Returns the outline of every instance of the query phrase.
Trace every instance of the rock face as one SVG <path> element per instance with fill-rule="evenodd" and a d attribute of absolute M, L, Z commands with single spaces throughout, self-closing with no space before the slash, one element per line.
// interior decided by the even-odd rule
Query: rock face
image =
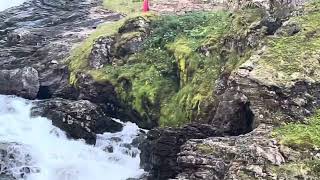
<path fill-rule="evenodd" d="M 142 168 L 143 168 L 151 173 L 151 179 L 157 179 L 161 180 L 164 179 L 173 178 L 181 171 L 181 167 L 178 166 L 176 159 L 177 159 L 177 155 L 180 151 L 180 146 L 184 144 L 188 140 L 192 138 L 197 138 L 201 139 L 213 136 L 222 136 L 223 132 L 220 131 L 213 126 L 202 124 L 191 124 L 182 128 L 162 129 L 154 129 L 148 132 L 146 141 L 140 145 L 141 153 L 141 164 Z"/>
<path fill-rule="evenodd" d="M 38 71 L 40 87 L 37 99 L 38 98 L 62 97 L 67 99 L 76 98 L 76 94 L 74 90 L 68 83 L 68 69 L 65 60 L 69 54 L 70 49 L 75 43 L 79 43 L 85 38 L 102 22 L 116 20 L 121 17 L 117 14 L 112 13 L 96 8 L 102 3 L 98 0 L 91 1 L 83 0 L 58 0 L 31 0 L 15 8 L 0 12 L 0 70 L 22 69 L 24 67 L 29 66 Z M 22 95 L 16 91 L 12 91 L 7 94 Z M 30 96 L 23 96 L 27 98 L 35 98 L 34 93 Z"/>
<path fill-rule="evenodd" d="M 237 67 L 230 72 L 222 74 L 216 84 L 218 88 L 213 93 L 215 103 L 205 119 L 209 124 L 215 128 L 213 137 L 208 138 L 199 136 L 195 133 L 189 136 L 185 135 L 188 131 L 183 128 L 176 130 L 166 129 L 151 131 L 146 142 L 147 146 L 142 146 L 142 163 L 150 163 L 145 168 L 151 172 L 151 179 L 168 179 L 193 180 L 204 179 L 209 180 L 232 179 L 236 180 L 259 179 L 318 179 L 319 163 L 306 168 L 313 173 L 303 172 L 290 172 L 283 170 L 301 166 L 300 162 L 313 161 L 319 161 L 316 155 L 320 148 L 298 152 L 287 147 L 272 137 L 273 128 L 285 123 L 302 122 L 320 107 L 320 89 L 319 40 L 318 27 L 303 30 L 303 27 L 309 27 L 313 22 L 307 19 L 316 15 L 317 19 L 320 14 L 312 14 L 320 8 L 317 3 L 307 7 L 311 9 L 303 11 L 303 15 L 292 18 L 287 17 L 285 22 L 276 22 L 270 17 L 258 23 L 264 23 L 266 35 L 274 35 L 269 37 L 268 42 L 259 43 L 255 46 L 256 50 Z M 294 45 L 308 40 L 301 50 Z M 310 143 L 312 147 L 317 145 Z M 314 33 L 310 39 L 310 34 Z M 144 155 L 149 153 L 149 157 Z"/>
<path fill-rule="evenodd" d="M 4 70 L 0 70 L 0 94 L 4 94 L 8 95 L 13 94 L 26 98 L 32 99 L 36 98 L 37 95 L 39 90 L 39 78 L 37 70 L 31 67 L 27 67 L 20 69 Z"/>
<path fill-rule="evenodd" d="M 104 114 L 103 110 L 96 105 L 86 100 L 73 101 L 69 100 L 61 99 L 51 99 L 49 100 L 38 101 L 34 102 L 34 106 L 35 105 L 32 109 L 32 115 L 46 117 L 52 120 L 54 126 L 58 127 L 66 132 L 68 136 L 77 139 L 84 139 L 89 144 L 95 144 L 96 139 L 96 135 L 105 132 L 117 132 L 122 130 L 122 125 Z"/>
<path fill-rule="evenodd" d="M 95 69 L 101 69 L 104 65 L 108 65 L 112 64 L 115 65 L 119 64 L 124 57 L 128 56 L 137 52 L 141 50 L 141 46 L 150 30 L 150 22 L 145 18 L 141 17 L 138 17 L 127 20 L 126 23 L 118 30 L 118 34 L 116 36 L 104 37 L 99 38 L 94 44 L 88 59 L 89 59 L 89 66 Z"/>
<path fill-rule="evenodd" d="M 271 129 L 262 124 L 252 132 L 247 134 L 236 137 L 216 137 L 200 140 L 191 140 L 182 146 L 181 151 L 178 156 L 177 161 L 179 165 L 182 169 L 180 174 L 177 177 L 177 179 L 201 179 L 205 180 L 236 179 L 271 179 L 275 178 L 269 168 L 274 165 L 275 166 L 279 165 L 285 162 L 285 160 L 275 140 L 268 138 L 268 131 L 265 129 Z"/>

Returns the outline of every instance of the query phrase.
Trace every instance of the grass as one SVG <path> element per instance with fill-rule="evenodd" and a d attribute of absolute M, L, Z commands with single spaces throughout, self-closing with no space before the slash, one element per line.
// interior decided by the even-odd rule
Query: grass
<path fill-rule="evenodd" d="M 115 12 L 122 13 L 128 15 L 130 15 L 138 13 L 142 11 L 142 8 L 143 0 L 104 0 L 103 2 L 103 6 L 107 9 L 111 10 Z"/>
<path fill-rule="evenodd" d="M 284 164 L 279 166 L 275 166 L 271 167 L 272 172 L 277 174 L 278 178 L 289 179 L 298 179 L 296 178 L 302 179 L 302 177 L 309 179 L 313 179 L 320 176 L 320 160 L 302 160 L 304 161 L 297 162 L 293 162 Z"/>
<path fill-rule="evenodd" d="M 262 58 L 258 61 L 258 65 L 256 71 L 257 75 L 262 77 L 269 81 L 281 86 L 284 85 L 290 84 L 295 81 L 305 79 L 309 81 L 320 81 L 320 66 L 319 62 L 320 50 L 320 22 L 319 1 L 316 1 L 306 6 L 306 10 L 304 15 L 291 18 L 289 22 L 295 23 L 300 27 L 301 31 L 292 36 L 270 37 L 265 45 L 268 47 L 267 51 L 262 56 Z M 318 8 L 318 12 L 314 10 Z"/>
<path fill-rule="evenodd" d="M 276 129 L 273 135 L 279 139 L 281 144 L 283 144 L 291 147 L 297 149 L 319 149 L 320 147 L 320 111 L 318 111 L 313 117 L 309 118 L 306 124 L 298 123 L 292 123 L 281 127 L 277 129 Z"/>
<path fill-rule="evenodd" d="M 127 20 L 131 20 L 136 17 L 136 14 L 130 16 L 117 22 L 102 25 L 87 39 L 76 48 L 72 52 L 69 58 L 69 67 L 71 71 L 70 83 L 76 86 L 76 74 L 81 71 L 90 73 L 96 81 L 104 82 L 105 81 L 111 82 L 115 87 L 121 100 L 125 104 L 130 108 L 138 112 L 146 122 L 156 122 L 162 126 L 179 126 L 196 119 L 201 116 L 208 103 L 212 101 L 212 93 L 214 89 L 214 82 L 218 78 L 222 68 L 226 65 L 233 67 L 238 61 L 239 57 L 232 52 L 226 53 L 222 59 L 220 55 L 222 50 L 223 43 L 222 39 L 226 36 L 236 36 L 236 33 L 231 33 L 233 24 L 250 19 L 250 23 L 252 17 L 247 15 L 245 18 L 236 19 L 227 12 L 220 11 L 214 12 L 192 13 L 181 16 L 176 15 L 152 17 L 151 26 L 152 31 L 150 35 L 143 45 L 143 50 L 121 60 L 125 64 L 117 65 L 105 65 L 103 69 L 93 70 L 88 65 L 88 58 L 95 40 L 102 36 L 112 36 L 119 37 L 115 45 L 121 46 L 126 42 L 122 39 L 126 37 L 139 36 L 141 33 L 131 32 L 124 34 L 119 34 L 118 30 Z M 215 47 L 210 49 L 211 56 L 206 56 L 199 50 L 203 47 L 210 47 Z"/>

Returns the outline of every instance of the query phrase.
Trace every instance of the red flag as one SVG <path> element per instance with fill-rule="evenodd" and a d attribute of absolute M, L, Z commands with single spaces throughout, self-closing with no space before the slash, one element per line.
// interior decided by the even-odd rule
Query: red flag
<path fill-rule="evenodd" d="M 144 0 L 143 5 L 143 12 L 148 12 L 149 10 L 149 4 L 148 0 Z"/>

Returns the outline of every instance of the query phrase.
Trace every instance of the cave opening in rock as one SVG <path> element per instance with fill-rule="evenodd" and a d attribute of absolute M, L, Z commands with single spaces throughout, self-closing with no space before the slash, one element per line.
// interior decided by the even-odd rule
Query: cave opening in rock
<path fill-rule="evenodd" d="M 233 129 L 231 134 L 233 135 L 237 135 L 244 134 L 248 133 L 252 131 L 254 127 L 253 128 L 254 119 L 254 115 L 251 109 L 250 108 L 250 102 L 244 102 L 246 103 L 241 103 L 238 110 L 239 110 L 237 113 L 238 119 L 239 120 L 237 120 L 239 124 L 235 124 L 236 126 L 230 129 Z"/>
<path fill-rule="evenodd" d="M 52 94 L 51 94 L 48 86 L 40 86 L 37 96 L 37 99 L 48 99 L 52 97 Z"/>
<path fill-rule="evenodd" d="M 246 125 L 246 131 L 243 132 L 247 133 L 250 132 L 255 128 L 253 127 L 254 121 L 254 115 L 251 109 L 250 108 L 250 102 L 246 102 L 248 103 L 245 103 L 244 108 L 244 117 Z"/>

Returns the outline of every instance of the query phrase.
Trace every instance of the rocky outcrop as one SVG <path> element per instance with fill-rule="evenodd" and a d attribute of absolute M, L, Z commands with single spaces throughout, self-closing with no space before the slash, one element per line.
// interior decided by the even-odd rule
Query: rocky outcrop
<path fill-rule="evenodd" d="M 216 137 L 200 140 L 191 140 L 182 146 L 181 151 L 178 156 L 177 161 L 182 173 L 177 176 L 177 179 L 217 180 L 224 179 L 271 179 L 275 178 L 269 168 L 272 166 L 277 166 L 285 162 L 285 159 L 282 154 L 276 140 L 268 138 L 270 128 L 264 125 L 261 125 L 252 132 L 247 134 L 236 137 Z"/>
<path fill-rule="evenodd" d="M 4 70 L 0 70 L 0 94 L 10 95 L 13 94 L 26 98 L 32 99 L 36 98 L 39 90 L 39 80 L 38 71 L 35 69 L 31 67 L 27 67 L 20 69 Z"/>
<path fill-rule="evenodd" d="M 97 40 L 95 42 L 92 49 L 88 59 L 90 67 L 95 69 L 99 69 L 106 65 L 120 65 L 124 63 L 124 58 L 136 53 L 141 50 L 143 42 L 149 33 L 150 29 L 150 22 L 148 19 L 140 16 L 127 20 L 115 35 L 106 37 L 101 37 Z"/>
<path fill-rule="evenodd" d="M 122 125 L 111 118 L 105 115 L 102 109 L 96 105 L 86 100 L 73 101 L 69 100 L 61 99 L 51 99 L 49 100 L 35 101 L 32 110 L 32 116 L 39 116 L 46 117 L 51 120 L 54 126 L 58 127 L 66 132 L 69 137 L 77 139 L 84 139 L 89 144 L 95 144 L 96 140 L 96 134 L 100 134 L 106 132 L 117 132 L 122 130 Z"/>
<path fill-rule="evenodd" d="M 310 17 L 320 17 L 317 2 L 302 10 L 303 14 L 290 18 L 291 13 L 285 13 L 284 19 L 268 17 L 257 23 L 250 24 L 250 31 L 257 31 L 263 29 L 268 39 L 253 39 L 257 46 L 250 46 L 258 49 L 244 59 L 239 58 L 239 63 L 234 70 L 224 72 L 216 82 L 216 88 L 213 93 L 214 102 L 211 107 L 211 111 L 203 119 L 216 129 L 215 133 L 217 137 L 204 138 L 195 136 L 191 140 L 180 138 L 175 132 L 181 133 L 182 128 L 171 132 L 171 129 L 162 130 L 155 135 L 149 135 L 147 140 L 148 148 L 142 147 L 151 156 L 146 158 L 151 167 L 144 167 L 151 172 L 151 179 L 168 179 L 173 178 L 182 180 L 213 179 L 292 179 L 318 179 L 319 158 L 314 155 L 319 152 L 317 146 L 307 141 L 313 149 L 300 152 L 286 147 L 276 139 L 272 137 L 273 128 L 283 124 L 295 122 L 305 122 L 306 118 L 314 113 L 320 106 L 319 45 L 319 28 L 314 26 L 310 29 L 302 27 L 309 27 L 316 22 Z M 289 171 L 290 167 L 295 168 L 303 167 L 306 172 L 297 172 Z M 229 40 L 230 47 L 242 49 L 242 44 L 236 44 Z M 289 126 L 289 130 L 295 131 L 294 127 Z M 305 137 L 305 139 L 313 139 L 318 137 Z M 294 132 L 292 136 L 289 141 L 294 139 Z M 296 46 L 302 42 L 303 46 Z M 182 140 L 181 144 L 176 140 Z M 312 165 L 305 165 L 311 162 Z"/>
<path fill-rule="evenodd" d="M 69 76 L 67 64 L 64 60 L 68 57 L 69 52 L 73 45 L 82 41 L 101 23 L 107 21 L 111 21 L 119 19 L 120 15 L 109 12 L 98 7 L 102 4 L 99 0 L 90 1 L 84 0 L 58 0 L 31 0 L 17 7 L 1 12 L 0 13 L 0 70 L 5 70 L 20 69 L 29 66 L 35 69 L 38 73 L 40 86 L 37 98 L 43 99 L 53 97 L 61 97 L 69 99 L 73 99 L 77 98 L 73 87 L 68 84 L 68 76 Z M 15 91 L 7 92 L 7 94 L 22 95 Z M 23 96 L 27 98 L 35 98 L 34 93 L 30 96 Z"/>
<path fill-rule="evenodd" d="M 181 171 L 181 167 L 176 163 L 177 155 L 180 151 L 180 146 L 184 144 L 188 140 L 192 138 L 197 138 L 201 139 L 214 136 L 222 136 L 224 133 L 220 131 L 216 127 L 208 125 L 202 124 L 191 124 L 181 128 L 157 129 L 150 130 L 147 135 L 147 139 L 140 145 L 141 153 L 141 165 L 145 170 L 149 171 L 151 175 L 150 179 L 157 179 L 161 180 L 164 179 L 173 178 Z"/>
<path fill-rule="evenodd" d="M 277 125 L 281 124 L 281 122 L 287 122 L 302 121 L 306 116 L 310 116 L 320 105 L 320 97 L 318 92 L 320 91 L 320 81 L 315 77 L 309 77 L 306 75 L 301 74 L 301 78 L 297 72 L 297 78 L 294 71 L 291 77 L 294 78 L 290 81 L 281 81 L 274 70 L 269 71 L 260 64 L 259 63 L 260 58 L 268 51 L 264 49 L 259 52 L 261 55 L 254 55 L 230 76 L 227 82 L 226 90 L 219 98 L 218 111 L 210 123 L 214 124 L 224 122 L 230 122 L 230 119 L 235 119 L 228 115 L 230 111 L 230 103 L 237 103 L 238 99 L 233 97 L 242 97 L 242 104 L 247 102 L 251 117 L 254 117 L 253 125 L 255 128 L 258 124 L 263 123 Z M 315 65 L 310 68 L 318 68 L 316 60 L 309 60 L 315 62 Z M 231 109 L 236 110 L 237 108 L 241 108 L 242 105 L 238 103 L 238 107 L 232 107 Z M 227 112 L 223 116 L 221 112 Z M 236 115 L 234 112 L 230 114 Z"/>

